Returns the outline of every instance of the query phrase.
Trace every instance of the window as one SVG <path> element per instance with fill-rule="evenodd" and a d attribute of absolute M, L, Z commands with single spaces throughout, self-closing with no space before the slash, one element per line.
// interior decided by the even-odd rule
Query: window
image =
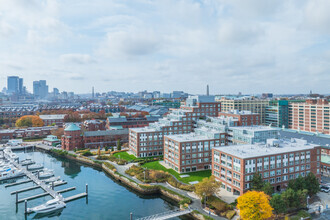
<path fill-rule="evenodd" d="M 276 175 L 281 175 L 281 170 L 277 170 L 276 173 Z"/>
<path fill-rule="evenodd" d="M 270 171 L 270 176 L 272 176 L 270 177 L 275 176 L 275 171 Z"/>

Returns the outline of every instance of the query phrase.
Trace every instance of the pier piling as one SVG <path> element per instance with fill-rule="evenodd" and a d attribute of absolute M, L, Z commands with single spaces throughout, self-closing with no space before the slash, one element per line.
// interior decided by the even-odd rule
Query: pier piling
<path fill-rule="evenodd" d="M 131 211 L 130 216 L 130 220 L 134 220 L 133 219 L 132 216 L 133 218 L 133 213 Z"/>
<path fill-rule="evenodd" d="M 16 190 L 16 204 L 18 204 L 18 192 Z"/>
<path fill-rule="evenodd" d="M 27 214 L 27 200 L 25 200 L 25 214 Z"/>
<path fill-rule="evenodd" d="M 88 184 L 86 184 L 86 195 L 88 195 Z"/>

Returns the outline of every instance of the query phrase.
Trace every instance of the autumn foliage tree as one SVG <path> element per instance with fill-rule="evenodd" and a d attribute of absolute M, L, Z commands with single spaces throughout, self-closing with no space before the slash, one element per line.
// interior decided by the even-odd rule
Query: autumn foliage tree
<path fill-rule="evenodd" d="M 60 139 L 61 137 L 64 133 L 64 128 L 59 128 L 51 130 L 51 134 L 55 136 Z"/>
<path fill-rule="evenodd" d="M 240 211 L 240 215 L 242 219 L 257 220 L 270 218 L 272 216 L 272 212 L 273 208 L 270 206 L 269 201 L 269 196 L 264 193 L 264 192 L 253 191 L 249 191 L 238 198 L 237 199 L 237 207 Z"/>
<path fill-rule="evenodd" d="M 17 120 L 15 125 L 17 126 L 15 127 L 40 127 L 44 125 L 44 123 L 42 119 L 38 116 L 32 115 L 25 115 L 27 116 L 23 116 L 18 119 Z"/>
<path fill-rule="evenodd" d="M 81 117 L 79 113 L 77 112 L 73 112 L 68 114 L 64 117 L 64 122 L 79 122 L 81 121 Z"/>
<path fill-rule="evenodd" d="M 200 182 L 197 184 L 195 184 L 195 193 L 201 197 L 205 195 L 206 196 L 211 196 L 216 192 L 218 191 L 221 185 L 222 184 L 215 180 L 214 176 L 212 176 L 208 178 L 205 178 Z"/>

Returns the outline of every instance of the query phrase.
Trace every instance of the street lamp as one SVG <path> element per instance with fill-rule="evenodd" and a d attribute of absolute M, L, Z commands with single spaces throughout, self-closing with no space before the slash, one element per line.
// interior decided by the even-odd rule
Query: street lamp
<path fill-rule="evenodd" d="M 145 181 L 145 173 L 146 171 L 145 170 L 143 171 L 144 175 L 144 183 Z"/>
<path fill-rule="evenodd" d="M 207 194 L 203 193 L 204 199 L 204 208 L 206 208 L 206 195 Z"/>
<path fill-rule="evenodd" d="M 308 202 L 308 201 L 310 198 L 309 194 L 306 199 L 307 199 L 307 209 L 309 205 Z"/>

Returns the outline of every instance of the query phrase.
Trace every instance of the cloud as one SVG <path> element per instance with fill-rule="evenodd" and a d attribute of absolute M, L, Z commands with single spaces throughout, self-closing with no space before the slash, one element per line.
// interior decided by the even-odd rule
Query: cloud
<path fill-rule="evenodd" d="M 90 55 L 86 54 L 80 54 L 76 53 L 78 54 L 64 54 L 60 56 L 60 61 L 64 63 L 84 64 L 94 63 L 95 61 L 96 60 L 92 59 Z"/>
<path fill-rule="evenodd" d="M 198 1 L 192 0 L 144 1 L 118 1 L 98 0 L 94 1 L 16 0 L 0 0 L 0 62 L 2 72 L 8 74 L 18 74 L 23 77 L 27 87 L 32 89 L 32 81 L 46 76 L 49 84 L 62 90 L 72 89 L 76 92 L 84 92 L 92 85 L 97 85 L 99 91 L 116 90 L 136 91 L 143 90 L 159 90 L 168 92 L 172 90 L 184 90 L 190 93 L 204 93 L 206 83 L 210 85 L 212 93 L 255 93 L 269 92 L 280 93 L 302 93 L 311 90 L 321 93 L 328 93 L 330 77 L 329 71 L 330 31 L 330 4 L 328 0 L 261 0 L 216 0 Z M 5 81 L 1 81 L 0 87 L 5 85 Z"/>
<path fill-rule="evenodd" d="M 149 30 L 140 30 L 131 29 L 123 31 L 111 32 L 107 33 L 106 39 L 101 45 L 98 52 L 106 56 L 110 56 L 114 58 L 129 58 L 150 55 L 158 51 L 160 47 L 160 41 L 159 37 L 153 31 Z"/>

